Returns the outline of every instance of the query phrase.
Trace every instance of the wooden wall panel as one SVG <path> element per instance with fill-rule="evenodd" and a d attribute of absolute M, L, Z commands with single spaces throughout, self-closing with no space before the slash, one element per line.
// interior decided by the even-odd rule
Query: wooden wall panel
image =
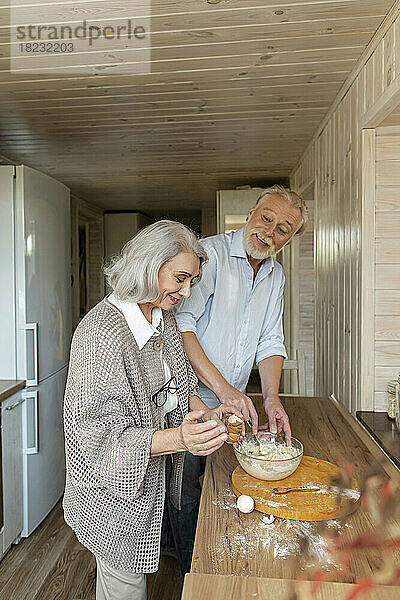
<path fill-rule="evenodd" d="M 375 314 L 383 316 L 384 315 L 389 316 L 394 314 L 396 315 L 400 315 L 400 290 L 391 289 L 389 290 L 381 290 L 377 289 L 375 295 Z"/>
<path fill-rule="evenodd" d="M 393 128 L 389 130 L 377 128 L 375 142 L 376 185 L 375 194 L 375 223 L 374 240 L 375 258 L 374 339 L 374 410 L 387 410 L 386 388 L 389 381 L 396 378 L 400 370 L 400 245 L 399 237 L 400 227 L 400 185 L 396 185 L 396 173 L 400 165 L 400 129 Z"/>
<path fill-rule="evenodd" d="M 377 185 L 400 186 L 400 161 L 392 161 L 388 162 L 384 161 L 381 163 L 377 163 L 377 172 L 376 170 Z M 397 169 L 392 167 L 397 165 Z M 392 162 L 396 163 L 393 165 Z"/>
<path fill-rule="evenodd" d="M 385 90 L 388 86 L 389 87 L 394 78 L 395 66 L 395 59 L 393 50 L 395 43 L 395 27 L 394 22 L 386 34 L 383 41 L 384 42 L 383 53 L 384 51 L 383 62 L 383 86 Z"/>
<path fill-rule="evenodd" d="M 364 92 L 365 104 L 365 110 L 371 108 L 374 102 L 374 62 L 372 55 L 365 66 L 365 88 Z"/>
<path fill-rule="evenodd" d="M 375 369 L 375 391 L 378 392 L 383 393 L 385 392 L 388 381 L 396 379 L 399 371 L 398 367 L 388 366 L 380 366 L 382 367 L 377 366 Z"/>
<path fill-rule="evenodd" d="M 379 99 L 384 89 L 383 76 L 383 46 L 385 40 L 381 39 L 373 55 L 374 59 L 374 102 Z"/>
<path fill-rule="evenodd" d="M 375 247 L 376 249 L 376 260 L 377 264 L 382 264 L 386 263 L 391 264 L 395 263 L 400 264 L 400 246 L 397 239 L 388 239 L 376 239 Z M 392 232 L 396 231 L 393 227 Z M 397 230 L 399 233 L 400 235 L 400 230 Z"/>
<path fill-rule="evenodd" d="M 400 135 L 396 128 L 371 129 L 362 133 L 367 114 L 398 92 L 400 72 L 400 22 L 398 17 L 400 2 L 397 2 L 366 50 L 361 60 L 349 77 L 290 178 L 291 187 L 301 192 L 315 177 L 315 278 L 315 395 L 327 395 L 333 392 L 353 412 L 357 409 L 385 410 L 385 391 L 387 383 L 400 369 Z"/>
<path fill-rule="evenodd" d="M 400 345 L 400 340 L 395 342 L 384 340 L 386 341 L 377 341 L 375 344 L 375 353 L 376 361 L 378 365 L 382 365 L 399 367 Z"/>
<path fill-rule="evenodd" d="M 387 396 L 386 392 L 381 392 L 375 391 L 374 394 L 374 410 L 378 412 L 386 412 L 387 410 Z"/>
<path fill-rule="evenodd" d="M 358 338 L 356 334 L 358 326 L 358 307 L 355 301 L 358 293 L 357 281 L 358 275 L 358 267 L 351 259 L 358 244 L 359 226 L 358 191 L 352 180 L 354 162 L 358 160 L 359 143 L 354 139 L 356 135 L 352 126 L 353 115 L 358 111 L 357 95 L 353 93 L 346 96 L 344 102 L 333 114 L 314 146 L 316 181 L 315 212 L 315 271 L 316 275 L 315 318 L 316 325 L 315 344 L 315 394 L 322 395 L 334 393 L 351 408 L 356 406 L 357 380 L 348 365 L 358 357 Z M 309 180 L 312 171 L 310 165 L 304 168 L 305 181 Z M 301 182 L 292 184 L 298 189 L 302 188 Z"/>
<path fill-rule="evenodd" d="M 391 315 L 389 319 L 387 316 L 376 316 L 375 323 L 375 339 L 378 341 L 389 341 L 400 340 L 400 316 L 396 315 Z M 399 372 L 400 370 L 400 364 L 399 366 Z"/>
<path fill-rule="evenodd" d="M 71 299 L 72 321 L 72 330 L 74 331 L 80 320 L 80 300 L 79 277 L 79 200 L 73 196 L 71 196 Z"/>
<path fill-rule="evenodd" d="M 373 266 L 375 262 L 375 247 L 373 241 L 375 237 L 375 161 L 375 154 L 376 138 L 374 129 L 367 129 L 362 132 L 362 148 L 361 169 L 363 174 L 362 179 L 361 210 L 361 222 L 362 244 L 363 251 L 361 255 L 361 279 L 360 284 L 362 293 L 360 331 L 360 338 L 363 346 L 371 349 L 366 355 L 362 355 L 360 367 L 360 396 L 363 400 L 363 409 L 373 410 L 374 406 L 374 369 L 375 359 L 373 350 L 375 338 L 374 316 L 375 312 L 375 275 Z"/>
<path fill-rule="evenodd" d="M 312 186 L 308 193 L 303 195 L 309 209 L 310 218 L 305 232 L 299 236 L 298 257 L 298 271 L 299 303 L 298 326 L 297 347 L 303 351 L 306 359 L 306 389 L 307 395 L 314 395 L 314 279 L 314 210 L 314 186 Z"/>
<path fill-rule="evenodd" d="M 400 38 L 400 19 L 396 19 L 394 23 L 394 39 L 395 37 L 394 53 L 395 75 L 398 75 L 400 71 L 400 46 L 399 42 Z"/>
<path fill-rule="evenodd" d="M 399 139 L 397 135 L 391 135 L 386 132 L 384 128 L 379 128 L 379 131 L 377 132 L 376 149 L 376 157 L 377 161 L 394 160 L 400 160 L 400 154 Z M 382 187 L 382 196 L 386 195 L 385 189 Z M 393 127 L 389 133 L 396 133 Z M 396 209 L 400 211 L 400 206 L 398 205 Z"/>
<path fill-rule="evenodd" d="M 103 271 L 103 265 L 105 257 L 104 252 L 104 220 L 102 215 L 99 219 L 89 221 L 89 293 L 88 304 L 90 309 L 97 304 L 104 296 L 105 290 L 105 281 Z"/>
<path fill-rule="evenodd" d="M 396 264 L 381 264 L 377 265 L 376 272 L 376 289 L 385 290 L 400 289 L 400 265 Z"/>

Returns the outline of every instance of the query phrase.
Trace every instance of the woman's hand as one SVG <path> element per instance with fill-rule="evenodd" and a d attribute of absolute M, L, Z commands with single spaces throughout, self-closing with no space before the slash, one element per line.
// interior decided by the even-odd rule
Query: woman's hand
<path fill-rule="evenodd" d="M 217 420 L 218 424 L 227 426 L 228 420 L 231 415 L 235 415 L 239 417 L 243 421 L 245 420 L 243 414 L 238 409 L 231 405 L 226 404 L 221 404 L 221 405 L 213 409 L 206 410 L 203 416 L 203 421 L 210 420 Z"/>
<path fill-rule="evenodd" d="M 221 447 L 227 438 L 226 427 L 216 413 L 215 417 L 205 418 L 205 412 L 209 413 L 214 411 L 195 410 L 186 414 L 182 423 L 177 429 L 179 451 L 188 451 L 195 455 L 204 456 L 211 454 Z M 197 422 L 202 419 L 205 421 Z"/>
<path fill-rule="evenodd" d="M 209 420 L 215 420 L 220 425 L 227 427 L 229 416 L 233 415 L 237 416 L 243 423 L 242 431 L 240 436 L 245 436 L 245 429 L 244 416 L 238 409 L 231 405 L 222 405 L 223 404 L 213 409 L 209 409 L 205 411 L 203 418 L 204 421 Z"/>

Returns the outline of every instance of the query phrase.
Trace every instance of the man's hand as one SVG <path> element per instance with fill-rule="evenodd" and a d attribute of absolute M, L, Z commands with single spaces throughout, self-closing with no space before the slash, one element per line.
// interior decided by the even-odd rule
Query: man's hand
<path fill-rule="evenodd" d="M 260 427 L 259 430 L 267 430 L 274 434 L 280 433 L 283 429 L 287 445 L 289 445 L 291 441 L 291 430 L 288 416 L 281 403 L 278 396 L 265 399 L 264 404 L 265 412 L 269 423 Z"/>
<path fill-rule="evenodd" d="M 243 415 L 244 421 L 251 421 L 253 435 L 256 434 L 258 430 L 258 415 L 251 399 L 247 396 L 226 382 L 223 386 L 215 392 L 221 404 L 233 407 Z"/>
<path fill-rule="evenodd" d="M 258 416 L 256 411 L 250 398 L 229 384 L 219 371 L 209 360 L 203 350 L 196 336 L 193 332 L 183 332 L 182 337 L 185 351 L 196 375 L 203 384 L 215 393 L 221 404 L 234 406 L 243 415 L 245 421 L 251 420 L 253 433 L 256 434 L 258 429 Z"/>

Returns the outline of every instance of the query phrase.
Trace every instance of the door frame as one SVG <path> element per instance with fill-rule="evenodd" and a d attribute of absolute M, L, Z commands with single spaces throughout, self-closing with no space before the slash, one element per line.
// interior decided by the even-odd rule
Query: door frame
<path fill-rule="evenodd" d="M 375 137 L 377 132 L 371 128 L 361 130 L 361 236 L 360 259 L 360 321 L 359 352 L 360 360 L 359 383 L 359 395 L 356 410 L 374 410 L 375 366 L 375 244 L 375 209 L 376 183 L 375 179 L 376 167 Z"/>
<path fill-rule="evenodd" d="M 359 348 L 360 363 L 359 374 L 359 391 L 356 410 L 374 410 L 375 402 L 374 398 L 375 394 L 375 277 L 376 273 L 375 254 L 375 219 L 376 197 L 376 130 L 382 123 L 400 104 L 400 77 L 398 76 L 365 114 L 361 124 L 361 167 L 360 171 L 361 199 L 361 235 L 360 258 L 360 325 Z"/>

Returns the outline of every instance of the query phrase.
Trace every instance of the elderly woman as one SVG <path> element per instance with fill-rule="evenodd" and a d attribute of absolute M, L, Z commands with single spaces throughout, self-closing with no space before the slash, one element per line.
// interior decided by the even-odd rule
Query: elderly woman
<path fill-rule="evenodd" d="M 210 411 L 197 396 L 197 380 L 185 354 L 172 310 L 182 298 L 189 298 L 191 288 L 200 278 L 206 255 L 193 232 L 180 223 L 163 220 L 144 228 L 124 247 L 122 253 L 105 272 L 113 292 L 89 312 L 78 326 L 73 338 L 64 407 L 67 470 L 64 509 L 65 519 L 82 543 L 95 555 L 97 563 L 96 600 L 144 600 L 146 596 L 145 574 L 158 570 L 161 527 L 166 493 L 174 508 L 180 509 L 180 494 L 185 450 L 199 456 L 206 456 L 219 448 L 227 437 L 224 421 L 237 410 L 223 406 Z"/>

